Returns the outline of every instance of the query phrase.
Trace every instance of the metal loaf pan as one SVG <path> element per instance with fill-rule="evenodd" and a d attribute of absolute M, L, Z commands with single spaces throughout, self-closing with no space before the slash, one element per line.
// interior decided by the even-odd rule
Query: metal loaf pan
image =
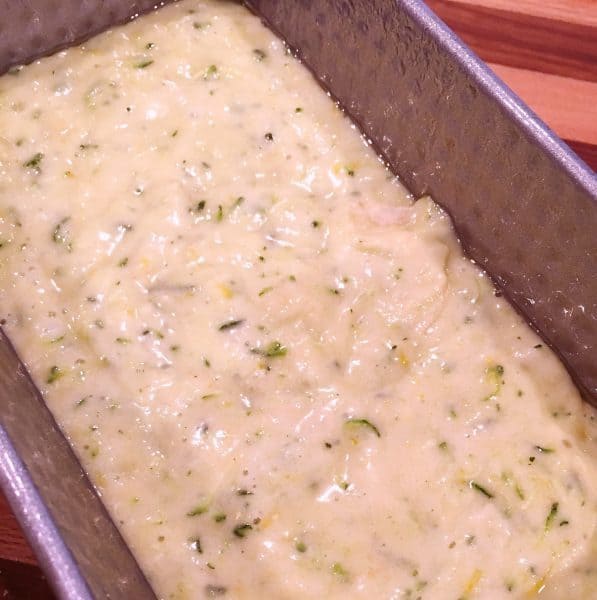
<path fill-rule="evenodd" d="M 491 276 L 505 295 L 561 358 L 586 399 L 597 405 L 597 181 L 593 173 L 507 88 L 462 43 L 420 0 L 248 0 L 248 5 L 293 48 L 318 79 L 343 106 L 384 158 L 416 195 L 430 193 L 450 213 L 465 249 Z M 155 597 L 6 337 L 0 334 L 0 484 L 60 599 L 123 598 L 132 600 Z M 155 0 L 0 0 L 0 72 L 80 41 L 104 29 L 155 8 Z"/>

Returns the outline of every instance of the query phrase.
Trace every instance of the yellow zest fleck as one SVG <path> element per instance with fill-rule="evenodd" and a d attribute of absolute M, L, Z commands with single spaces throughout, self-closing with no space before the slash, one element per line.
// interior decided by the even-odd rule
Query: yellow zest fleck
<path fill-rule="evenodd" d="M 74 332 L 76 340 L 86 344 L 90 343 L 91 339 L 91 338 L 88 332 L 85 328 L 81 327 L 77 327 Z"/>
<path fill-rule="evenodd" d="M 224 284 L 217 285 L 223 298 L 227 299 L 231 299 L 234 295 L 232 289 L 228 286 Z"/>
<path fill-rule="evenodd" d="M 465 586 L 464 591 L 464 595 L 467 596 L 473 592 L 481 579 L 483 574 L 481 570 L 475 569 L 472 574 Z"/>
<path fill-rule="evenodd" d="M 344 165 L 343 169 L 344 173 L 351 177 L 354 177 L 356 172 L 356 164 L 354 163 L 349 163 L 345 165 Z"/>
<path fill-rule="evenodd" d="M 188 247 L 186 251 L 185 256 L 187 260 L 191 261 L 195 261 L 200 258 L 200 254 L 198 251 L 196 247 Z"/>
<path fill-rule="evenodd" d="M 334 485 L 339 488 L 343 491 L 347 491 L 350 486 L 349 482 L 347 481 L 346 477 L 342 476 L 334 476 L 333 481 Z"/>
<path fill-rule="evenodd" d="M 483 398 L 484 402 L 493 399 L 500 393 L 503 381 L 504 373 L 504 369 L 502 365 L 494 363 L 490 363 L 485 370 L 485 379 L 487 383 L 493 387 L 493 391 Z"/>
<path fill-rule="evenodd" d="M 531 588 L 526 592 L 525 597 L 528 598 L 533 598 L 537 596 L 542 593 L 546 586 L 546 581 L 550 574 L 551 567 L 543 576 L 539 578 Z"/>
<path fill-rule="evenodd" d="M 104 488 L 106 487 L 107 481 L 106 476 L 102 473 L 96 473 L 94 476 L 94 483 L 95 487 Z"/>
<path fill-rule="evenodd" d="M 545 579 L 546 578 L 542 577 L 536 583 L 527 593 L 525 597 L 532 598 L 538 595 L 542 592 L 545 587 Z"/>
<path fill-rule="evenodd" d="M 279 513 L 275 512 L 267 515 L 262 518 L 260 524 L 260 529 L 264 529 L 270 527 L 274 522 L 278 520 L 279 516 Z"/>

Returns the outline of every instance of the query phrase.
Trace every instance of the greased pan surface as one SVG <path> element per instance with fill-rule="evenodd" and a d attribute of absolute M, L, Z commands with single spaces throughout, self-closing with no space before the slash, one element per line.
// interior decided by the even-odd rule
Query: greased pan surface
<path fill-rule="evenodd" d="M 126 22 L 142 13 L 165 4 L 167 2 L 151 0 L 0 0 L 0 74 L 13 65 L 25 64 L 39 57 L 80 42 L 112 26 Z"/>
<path fill-rule="evenodd" d="M 588 398 L 596 399 L 597 379 L 594 357 L 597 333 L 595 265 L 597 217 L 595 177 L 504 86 L 497 81 L 419 1 L 366 0 L 318 2 L 314 0 L 254 0 L 250 5 L 282 35 L 359 124 L 415 193 L 430 193 L 451 212 L 466 249 L 494 277 L 515 304 L 557 350 Z M 67 598 L 148 598 L 152 593 L 7 340 L 0 337 L 0 482 L 60 597 Z M 0 71 L 78 41 L 153 7 L 156 2 L 107 0 L 0 1 Z"/>

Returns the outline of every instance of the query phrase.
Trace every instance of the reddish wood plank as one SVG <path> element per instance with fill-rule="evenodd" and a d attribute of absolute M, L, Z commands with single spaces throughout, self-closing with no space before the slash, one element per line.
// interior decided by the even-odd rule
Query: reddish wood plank
<path fill-rule="evenodd" d="M 565 17 L 575 12 L 570 8 L 567 14 L 563 7 L 556 13 L 538 10 L 533 14 L 520 12 L 517 2 L 472 2 L 465 0 L 425 0 L 429 5 L 484 61 L 590 81 L 597 81 L 597 17 L 592 19 L 592 13 L 597 14 L 597 4 L 592 2 L 592 11 L 589 6 L 580 15 L 576 14 L 576 22 L 571 22 Z M 538 6 L 538 2 L 530 4 L 527 0 L 526 5 Z"/>
<path fill-rule="evenodd" d="M 10 559 L 19 561 L 24 563 L 35 564 L 36 560 L 30 547 L 24 538 L 19 525 L 14 517 L 8 504 L 4 497 L 0 491 L 0 559 Z"/>
<path fill-rule="evenodd" d="M 16 520 L 4 496 L 0 492 L 0 598 L 7 600 L 54 600 L 54 597 L 43 574 L 37 565 L 32 550 L 26 541 Z"/>
<path fill-rule="evenodd" d="M 573 140 L 564 140 L 573 150 L 580 157 L 597 173 L 597 145 L 593 145 L 575 141 Z"/>
<path fill-rule="evenodd" d="M 466 5 L 480 6 L 520 13 L 531 16 L 537 16 L 574 23 L 597 26 L 597 0 L 453 0 Z"/>
<path fill-rule="evenodd" d="M 38 567 L 31 565 L 8 560 L 0 559 L 0 598 L 7 600 L 54 600 L 55 598 L 44 576 Z"/>
<path fill-rule="evenodd" d="M 488 65 L 562 138 L 592 145 L 597 145 L 597 83 L 583 81 L 494 64 Z"/>

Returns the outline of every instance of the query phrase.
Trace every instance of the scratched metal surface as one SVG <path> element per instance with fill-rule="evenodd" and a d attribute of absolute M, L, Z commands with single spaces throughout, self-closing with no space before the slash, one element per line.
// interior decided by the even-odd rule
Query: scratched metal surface
<path fill-rule="evenodd" d="M 450 212 L 467 251 L 489 272 L 513 303 L 558 352 L 588 399 L 597 402 L 597 276 L 597 183 L 593 174 L 524 107 L 418 0 L 251 0 L 250 5 L 287 41 L 349 113 L 415 194 L 430 193 Z M 0 334 L 0 483 L 60 598 L 152 598 L 153 594 L 8 341 Z M 156 6 L 155 0 L 0 0 L 0 71 L 71 44 Z"/>
<path fill-rule="evenodd" d="M 158 0 L 0 0 L 0 74 L 10 66 L 29 62 L 34 59 L 82 41 L 114 25 L 120 24 L 167 2 Z"/>

